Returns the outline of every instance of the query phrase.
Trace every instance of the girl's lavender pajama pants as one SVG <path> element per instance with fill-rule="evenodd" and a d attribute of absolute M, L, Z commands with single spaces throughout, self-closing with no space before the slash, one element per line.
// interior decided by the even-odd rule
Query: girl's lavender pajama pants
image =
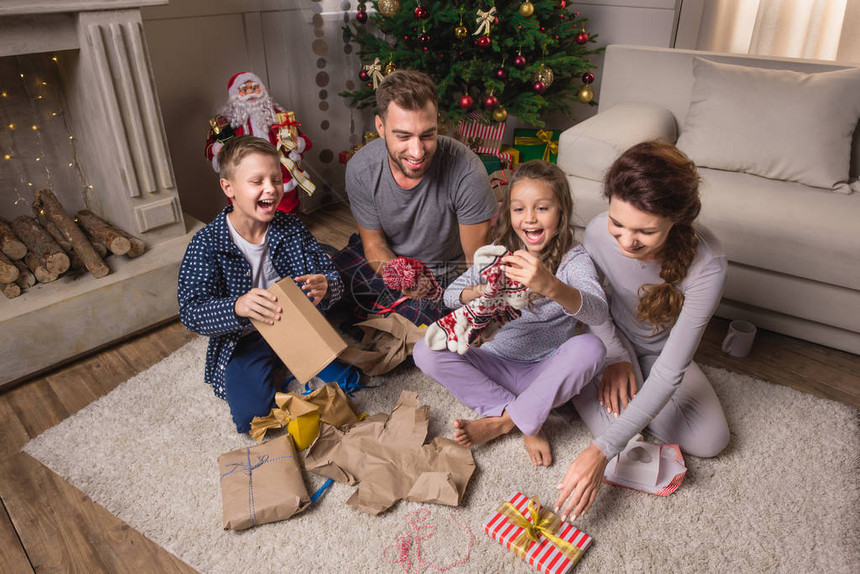
<path fill-rule="evenodd" d="M 523 362 L 502 358 L 480 348 L 471 348 L 463 355 L 448 351 L 435 351 L 428 349 L 423 340 L 417 342 L 413 351 L 414 362 L 423 372 L 443 385 L 460 401 L 481 416 L 501 416 L 506 410 L 516 426 L 525 434 L 533 435 L 538 433 L 552 409 L 565 403 L 578 394 L 602 368 L 605 355 L 605 347 L 598 338 L 589 333 L 569 339 L 551 354 L 537 362 Z"/>

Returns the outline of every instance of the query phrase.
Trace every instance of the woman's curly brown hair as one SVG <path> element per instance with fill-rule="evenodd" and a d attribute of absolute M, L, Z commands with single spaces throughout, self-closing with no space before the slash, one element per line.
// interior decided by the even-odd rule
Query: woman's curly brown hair
<path fill-rule="evenodd" d="M 654 141 L 636 145 L 627 150 L 612 164 L 604 179 L 604 196 L 608 201 L 614 197 L 644 212 L 669 218 L 673 224 L 665 243 L 658 254 L 661 264 L 660 277 L 665 282 L 661 284 L 645 284 L 640 287 L 637 313 L 640 320 L 648 320 L 654 327 L 654 332 L 671 327 L 679 316 L 685 297 L 675 286 L 685 278 L 696 252 L 697 237 L 692 224 L 701 210 L 699 190 L 700 177 L 694 162 L 672 144 Z"/>
<path fill-rule="evenodd" d="M 556 232 L 549 240 L 547 247 L 539 254 L 539 260 L 555 275 L 563 257 L 575 244 L 572 219 L 573 215 L 573 200 L 565 173 L 556 165 L 547 163 L 541 160 L 533 160 L 520 164 L 511 180 L 501 204 L 494 234 L 497 243 L 503 245 L 511 252 L 524 248 L 522 242 L 511 224 L 510 206 L 511 202 L 510 196 L 515 184 L 519 181 L 527 179 L 545 181 L 553 191 L 560 208 L 560 218 Z"/>

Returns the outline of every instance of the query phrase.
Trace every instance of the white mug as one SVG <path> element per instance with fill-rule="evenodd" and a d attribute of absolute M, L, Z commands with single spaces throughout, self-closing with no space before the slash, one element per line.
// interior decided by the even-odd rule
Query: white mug
<path fill-rule="evenodd" d="M 729 325 L 728 332 L 722 344 L 722 351 L 732 356 L 740 358 L 746 357 L 750 352 L 757 330 L 756 326 L 750 322 L 741 320 L 734 320 Z"/>

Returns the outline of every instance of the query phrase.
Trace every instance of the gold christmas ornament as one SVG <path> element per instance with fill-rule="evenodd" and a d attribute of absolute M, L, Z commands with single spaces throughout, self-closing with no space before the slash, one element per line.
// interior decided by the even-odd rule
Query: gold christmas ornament
<path fill-rule="evenodd" d="M 519 10 L 520 14 L 525 17 L 531 17 L 534 13 L 534 5 L 529 1 L 525 1 L 520 5 Z"/>
<path fill-rule="evenodd" d="M 493 112 L 492 116 L 495 121 L 500 123 L 506 121 L 508 113 L 503 107 L 499 106 Z"/>
<path fill-rule="evenodd" d="M 465 38 L 468 34 L 467 30 L 464 26 L 460 25 L 455 28 L 455 36 L 456 38 L 461 40 Z"/>
<path fill-rule="evenodd" d="M 542 63 L 532 79 L 533 82 L 542 81 L 547 89 L 551 85 L 554 80 L 554 74 L 551 68 L 543 64 Z"/>
<path fill-rule="evenodd" d="M 380 0 L 378 3 L 378 9 L 381 14 L 386 17 L 390 18 L 396 15 L 401 9 L 401 4 L 399 0 Z"/>
<path fill-rule="evenodd" d="M 393 62 L 389 62 L 385 67 L 384 69 L 384 73 L 386 76 L 389 75 L 395 71 L 396 71 L 396 67 Z"/>
<path fill-rule="evenodd" d="M 579 100 L 584 103 L 588 103 L 592 101 L 594 94 L 593 90 L 590 85 L 586 84 L 579 90 L 577 95 Z"/>

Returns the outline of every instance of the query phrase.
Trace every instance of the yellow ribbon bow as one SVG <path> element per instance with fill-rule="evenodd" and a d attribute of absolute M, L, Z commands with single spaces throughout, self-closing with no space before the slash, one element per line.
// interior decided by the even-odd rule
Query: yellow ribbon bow
<path fill-rule="evenodd" d="M 522 528 L 522 532 L 510 543 L 510 549 L 524 560 L 533 543 L 539 543 L 541 535 L 551 542 L 566 557 L 575 564 L 581 557 L 583 553 L 576 545 L 556 535 L 561 523 L 560 519 L 553 513 L 541 507 L 536 496 L 529 499 L 526 513 L 531 517 L 531 521 L 512 504 L 507 501 L 499 507 L 498 512 L 509 519 L 516 527 Z"/>
<path fill-rule="evenodd" d="M 379 58 L 377 57 L 372 64 L 367 67 L 367 71 L 370 75 L 373 82 L 373 87 L 375 91 L 378 87 L 379 83 L 383 80 L 382 69 Z"/>
<path fill-rule="evenodd" d="M 558 154 L 558 141 L 552 141 L 553 131 L 549 131 L 540 129 L 542 130 L 537 130 L 535 137 L 525 136 L 516 137 L 514 144 L 517 145 L 536 145 L 545 144 L 546 146 L 543 153 L 542 160 L 548 162 L 549 162 L 552 154 Z"/>
<path fill-rule="evenodd" d="M 477 10 L 477 15 L 476 22 L 478 25 L 478 29 L 472 34 L 475 35 L 490 34 L 490 27 L 496 15 L 496 9 L 494 5 L 487 11 Z"/>

